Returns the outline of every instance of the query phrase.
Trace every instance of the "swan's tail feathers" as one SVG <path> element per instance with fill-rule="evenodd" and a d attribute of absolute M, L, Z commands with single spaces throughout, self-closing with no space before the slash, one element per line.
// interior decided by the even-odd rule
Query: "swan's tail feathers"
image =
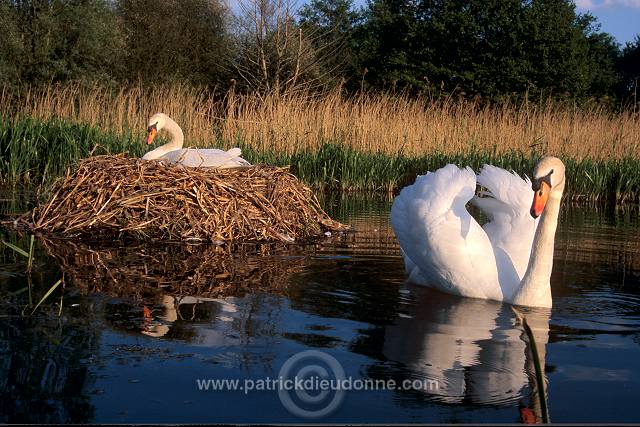
<path fill-rule="evenodd" d="M 518 213 L 524 211 L 528 212 L 531 202 L 531 182 L 528 177 L 522 178 L 514 172 L 509 172 L 501 168 L 490 165 L 484 165 L 477 178 L 477 182 L 488 191 L 481 192 L 481 195 L 491 197 L 502 203 L 482 202 L 478 202 L 478 198 L 474 199 L 473 203 L 490 215 L 493 213 L 492 209 L 503 210 L 509 208 Z"/>
<path fill-rule="evenodd" d="M 240 157 L 241 155 L 241 149 L 237 147 L 235 147 L 225 152 L 232 158 L 235 157 Z"/>
<path fill-rule="evenodd" d="M 233 167 L 250 166 L 252 165 L 248 161 L 241 157 L 242 152 L 240 148 L 235 147 L 225 152 L 229 155 L 230 159 L 228 167 Z"/>

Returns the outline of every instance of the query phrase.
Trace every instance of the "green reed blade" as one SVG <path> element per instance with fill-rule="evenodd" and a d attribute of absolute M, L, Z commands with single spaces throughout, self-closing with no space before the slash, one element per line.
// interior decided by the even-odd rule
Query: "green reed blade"
<path fill-rule="evenodd" d="M 537 389 L 537 395 L 541 409 L 542 421 L 543 423 L 548 424 L 550 420 L 546 397 L 546 390 L 542 368 L 542 366 L 534 335 L 523 313 L 518 310 L 513 306 L 512 309 L 521 323 L 530 343 L 532 358 L 533 358 L 536 381 L 538 386 Z"/>
<path fill-rule="evenodd" d="M 37 309 L 54 291 L 62 282 L 62 279 L 59 279 L 55 284 L 51 286 L 51 287 L 38 303 L 36 305 L 30 314 L 31 315 L 33 315 Z"/>
<path fill-rule="evenodd" d="M 27 272 L 31 272 L 32 267 L 33 263 L 34 253 L 34 235 L 32 234 L 30 238 L 29 252 L 28 255 Z"/>
<path fill-rule="evenodd" d="M 27 258 L 30 258 L 30 255 L 24 250 L 10 243 L 3 240 L 2 239 L 2 243 L 6 246 L 10 248 L 21 255 Z"/>

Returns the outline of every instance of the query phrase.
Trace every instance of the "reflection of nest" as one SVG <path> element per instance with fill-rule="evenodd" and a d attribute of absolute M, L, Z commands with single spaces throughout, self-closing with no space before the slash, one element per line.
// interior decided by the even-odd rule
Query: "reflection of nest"
<path fill-rule="evenodd" d="M 118 297 L 126 297 L 138 300 L 157 300 L 160 295 L 196 295 L 204 297 L 216 297 L 242 294 L 248 291 L 284 292 L 289 276 L 293 273 L 301 270 L 306 260 L 301 257 L 282 256 L 283 245 L 254 245 L 231 248 L 219 246 L 191 245 L 171 245 L 162 247 L 147 245 L 112 247 L 102 245 L 93 247 L 83 243 L 43 239 L 43 245 L 51 256 L 57 259 L 68 283 L 87 293 L 99 292 Z"/>
<path fill-rule="evenodd" d="M 322 235 L 323 231 L 347 228 L 330 218 L 321 208 L 313 193 L 285 168 L 261 166 L 230 169 L 190 168 L 139 159 L 108 155 L 91 157 L 81 161 L 78 166 L 56 181 L 49 201 L 40 205 L 21 221 L 30 228 L 51 235 L 94 235 L 98 232 L 108 238 L 123 235 L 145 239 L 195 239 L 217 241 L 299 241 Z"/>

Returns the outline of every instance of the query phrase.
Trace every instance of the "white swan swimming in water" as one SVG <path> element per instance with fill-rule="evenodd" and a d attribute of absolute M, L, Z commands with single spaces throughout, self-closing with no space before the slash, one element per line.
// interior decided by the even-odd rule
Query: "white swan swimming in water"
<path fill-rule="evenodd" d="M 147 135 L 147 144 L 151 145 L 158 132 L 165 129 L 171 136 L 170 142 L 153 150 L 146 153 L 142 158 L 146 160 L 166 160 L 172 163 L 188 167 L 205 167 L 230 168 L 244 166 L 250 166 L 250 163 L 241 157 L 241 150 L 238 148 L 233 148 L 227 151 L 216 149 L 204 149 L 182 148 L 184 140 L 184 135 L 179 125 L 167 115 L 162 113 L 156 113 L 148 120 Z"/>
<path fill-rule="evenodd" d="M 404 188 L 394 201 L 391 212 L 391 222 L 403 253 L 408 281 L 433 287 L 444 292 L 469 297 L 488 299 L 529 306 L 552 307 L 550 283 L 555 237 L 561 198 L 565 185 L 565 166 L 557 157 L 545 157 L 536 165 L 532 181 L 493 166 L 486 165 L 477 177 L 471 168 L 461 169 L 451 164 L 422 176 L 418 176 L 414 184 Z M 464 206 L 470 201 L 487 214 L 490 221 L 481 228 Z M 477 183 L 486 188 L 485 197 L 474 197 Z"/>

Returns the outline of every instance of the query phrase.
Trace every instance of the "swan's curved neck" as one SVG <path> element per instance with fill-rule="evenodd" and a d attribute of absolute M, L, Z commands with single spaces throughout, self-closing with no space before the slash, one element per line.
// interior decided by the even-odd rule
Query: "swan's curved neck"
<path fill-rule="evenodd" d="M 550 280 L 553 262 L 554 248 L 554 240 L 557 227 L 562 191 L 560 190 L 550 194 L 535 234 L 528 266 L 519 288 L 513 298 L 512 304 L 523 305 L 532 305 L 544 307 L 551 307 L 552 303 Z"/>
<path fill-rule="evenodd" d="M 160 158 L 167 153 L 182 148 L 184 141 L 184 134 L 180 127 L 176 122 L 169 118 L 166 118 L 165 125 L 161 128 L 164 130 L 170 135 L 170 141 L 166 144 L 155 149 L 145 154 L 142 158 L 147 160 Z"/>

